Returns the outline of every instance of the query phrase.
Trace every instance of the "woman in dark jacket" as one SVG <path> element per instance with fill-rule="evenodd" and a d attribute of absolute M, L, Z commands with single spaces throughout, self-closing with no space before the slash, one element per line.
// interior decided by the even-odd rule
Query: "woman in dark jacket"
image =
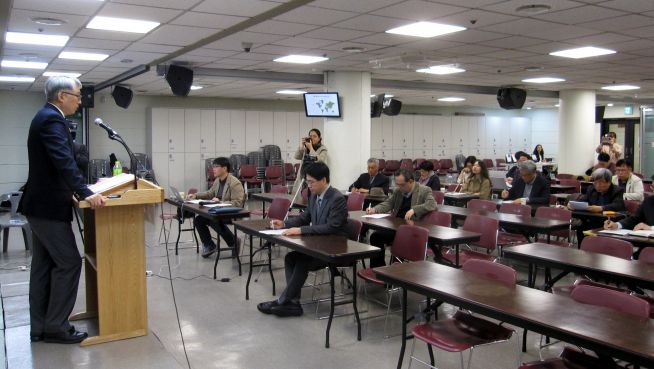
<path fill-rule="evenodd" d="M 419 167 L 420 177 L 417 181 L 421 184 L 429 187 L 433 190 L 440 191 L 440 186 L 441 188 L 440 181 L 438 175 L 434 171 L 434 166 L 432 162 L 427 160 L 422 162 Z"/>

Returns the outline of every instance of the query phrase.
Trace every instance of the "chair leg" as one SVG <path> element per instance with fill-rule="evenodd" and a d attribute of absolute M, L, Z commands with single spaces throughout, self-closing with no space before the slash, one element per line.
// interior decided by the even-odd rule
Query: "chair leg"
<path fill-rule="evenodd" d="M 415 344 L 416 340 L 415 337 L 412 341 L 412 344 L 410 353 L 409 358 L 409 362 L 408 369 L 410 369 L 413 361 L 414 356 Z"/>
<path fill-rule="evenodd" d="M 470 348 L 470 351 L 468 357 L 468 364 L 467 369 L 470 369 L 472 356 L 473 355 L 474 347 L 474 346 Z"/>
<path fill-rule="evenodd" d="M 190 219 L 190 221 L 192 229 L 193 237 L 195 241 L 196 245 L 196 253 L 199 254 L 199 243 L 196 230 L 194 223 L 194 219 Z M 218 252 L 220 252 L 219 249 Z"/>
<path fill-rule="evenodd" d="M 430 358 L 430 362 L 432 366 L 435 366 L 435 359 L 433 350 L 432 345 L 428 344 L 427 345 L 427 346 Z M 414 340 L 415 342 L 415 337 Z"/>
<path fill-rule="evenodd" d="M 8 248 L 8 242 L 9 232 L 9 228 L 4 228 L 3 231 L 3 253 L 6 253 Z"/>
<path fill-rule="evenodd" d="M 31 229 L 28 224 L 27 224 L 22 227 L 22 231 L 24 240 L 25 246 L 26 251 L 30 251 L 32 247 L 32 236 Z"/>

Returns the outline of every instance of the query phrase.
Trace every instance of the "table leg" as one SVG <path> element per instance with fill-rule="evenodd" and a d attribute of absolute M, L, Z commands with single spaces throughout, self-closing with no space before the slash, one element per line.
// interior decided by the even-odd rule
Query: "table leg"
<path fill-rule="evenodd" d="M 214 274 L 213 276 L 214 280 L 217 279 L 217 267 L 220 257 L 221 250 L 220 243 L 221 245 L 220 237 L 219 233 L 217 239 L 216 253 L 216 257 L 214 265 Z"/>
<path fill-rule="evenodd" d="M 403 361 L 405 351 L 406 347 L 407 333 L 407 290 L 405 287 L 402 287 L 402 340 L 401 349 L 397 365 L 397 369 L 401 369 Z"/>
<path fill-rule="evenodd" d="M 234 227 L 234 234 L 235 244 L 234 249 L 235 247 L 235 253 L 238 265 L 239 272 L 239 276 L 242 276 L 242 266 L 240 258 L 240 250 L 236 247 L 238 244 L 238 240 L 237 229 L 238 228 Z"/>
<path fill-rule="evenodd" d="M 249 285 L 251 280 L 253 269 L 253 236 L 249 234 L 249 251 L 250 249 L 249 256 L 249 260 L 250 266 L 247 280 L 246 285 L 246 300 L 249 300 Z"/>
<path fill-rule="evenodd" d="M 181 234 L 182 229 L 181 227 L 182 221 L 178 219 L 178 233 L 175 245 L 175 255 L 178 255 L 178 247 L 179 241 Z"/>
<path fill-rule="evenodd" d="M 459 244 L 456 244 L 455 249 L 456 252 L 455 257 L 455 267 L 457 268 L 461 267 L 459 265 Z"/>
<path fill-rule="evenodd" d="M 529 263 L 528 266 L 528 287 L 533 288 L 535 284 L 534 271 L 534 265 L 533 263 Z"/>
<path fill-rule="evenodd" d="M 335 279 L 336 269 L 333 265 L 329 265 L 330 275 L 330 312 L 326 330 L 326 336 L 325 347 L 329 349 L 329 336 L 331 325 L 333 318 L 335 306 Z"/>
<path fill-rule="evenodd" d="M 276 295 L 276 288 L 275 281 L 273 273 L 272 264 L 272 249 L 273 245 L 271 242 L 268 246 L 268 261 L 269 273 L 271 277 L 272 285 L 272 292 L 273 296 Z"/>
<path fill-rule="evenodd" d="M 352 268 L 353 272 L 352 286 L 353 292 L 353 301 L 352 299 L 353 308 L 357 325 L 357 338 L 360 342 L 361 340 L 361 324 L 359 315 L 357 307 L 357 287 L 356 283 L 357 277 L 357 262 L 355 261 Z"/>

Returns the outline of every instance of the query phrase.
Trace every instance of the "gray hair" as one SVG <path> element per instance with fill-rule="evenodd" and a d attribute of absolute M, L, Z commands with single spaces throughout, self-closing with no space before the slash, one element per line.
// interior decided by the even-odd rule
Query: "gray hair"
<path fill-rule="evenodd" d="M 379 166 L 379 160 L 373 157 L 372 157 L 367 160 L 367 164 L 369 164 L 374 163 L 378 168 Z"/>
<path fill-rule="evenodd" d="M 613 176 L 611 171 L 605 168 L 597 168 L 599 169 L 594 170 L 591 176 L 591 181 L 603 180 L 603 181 L 607 182 L 611 182 L 612 180 L 612 176 Z"/>
<path fill-rule="evenodd" d="M 532 174 L 536 172 L 537 168 L 536 164 L 532 161 L 528 160 L 523 162 L 519 162 L 517 165 L 520 172 L 525 171 L 532 173 Z"/>
<path fill-rule="evenodd" d="M 47 101 L 50 102 L 56 100 L 58 93 L 63 90 L 72 90 L 77 87 L 81 88 L 82 85 L 80 81 L 76 78 L 68 76 L 52 76 L 46 81 L 44 89 Z"/>

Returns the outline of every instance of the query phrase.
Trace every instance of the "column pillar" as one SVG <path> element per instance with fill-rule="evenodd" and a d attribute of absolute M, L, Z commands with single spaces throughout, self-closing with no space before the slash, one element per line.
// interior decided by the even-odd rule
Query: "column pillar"
<path fill-rule="evenodd" d="M 326 118 L 324 126 L 324 133 L 323 138 L 328 149 L 331 183 L 336 189 L 345 190 L 366 169 L 366 161 L 369 157 L 371 152 L 371 125 L 370 110 L 371 76 L 369 72 L 327 72 L 325 78 L 327 92 L 339 92 L 341 107 L 341 118 Z"/>
<path fill-rule="evenodd" d="M 589 90 L 570 90 L 560 91 L 559 100 L 559 142 L 558 169 L 559 173 L 583 174 L 587 169 L 593 165 L 596 156 L 595 149 L 598 143 L 595 134 L 595 108 L 596 100 L 595 91 Z"/>

